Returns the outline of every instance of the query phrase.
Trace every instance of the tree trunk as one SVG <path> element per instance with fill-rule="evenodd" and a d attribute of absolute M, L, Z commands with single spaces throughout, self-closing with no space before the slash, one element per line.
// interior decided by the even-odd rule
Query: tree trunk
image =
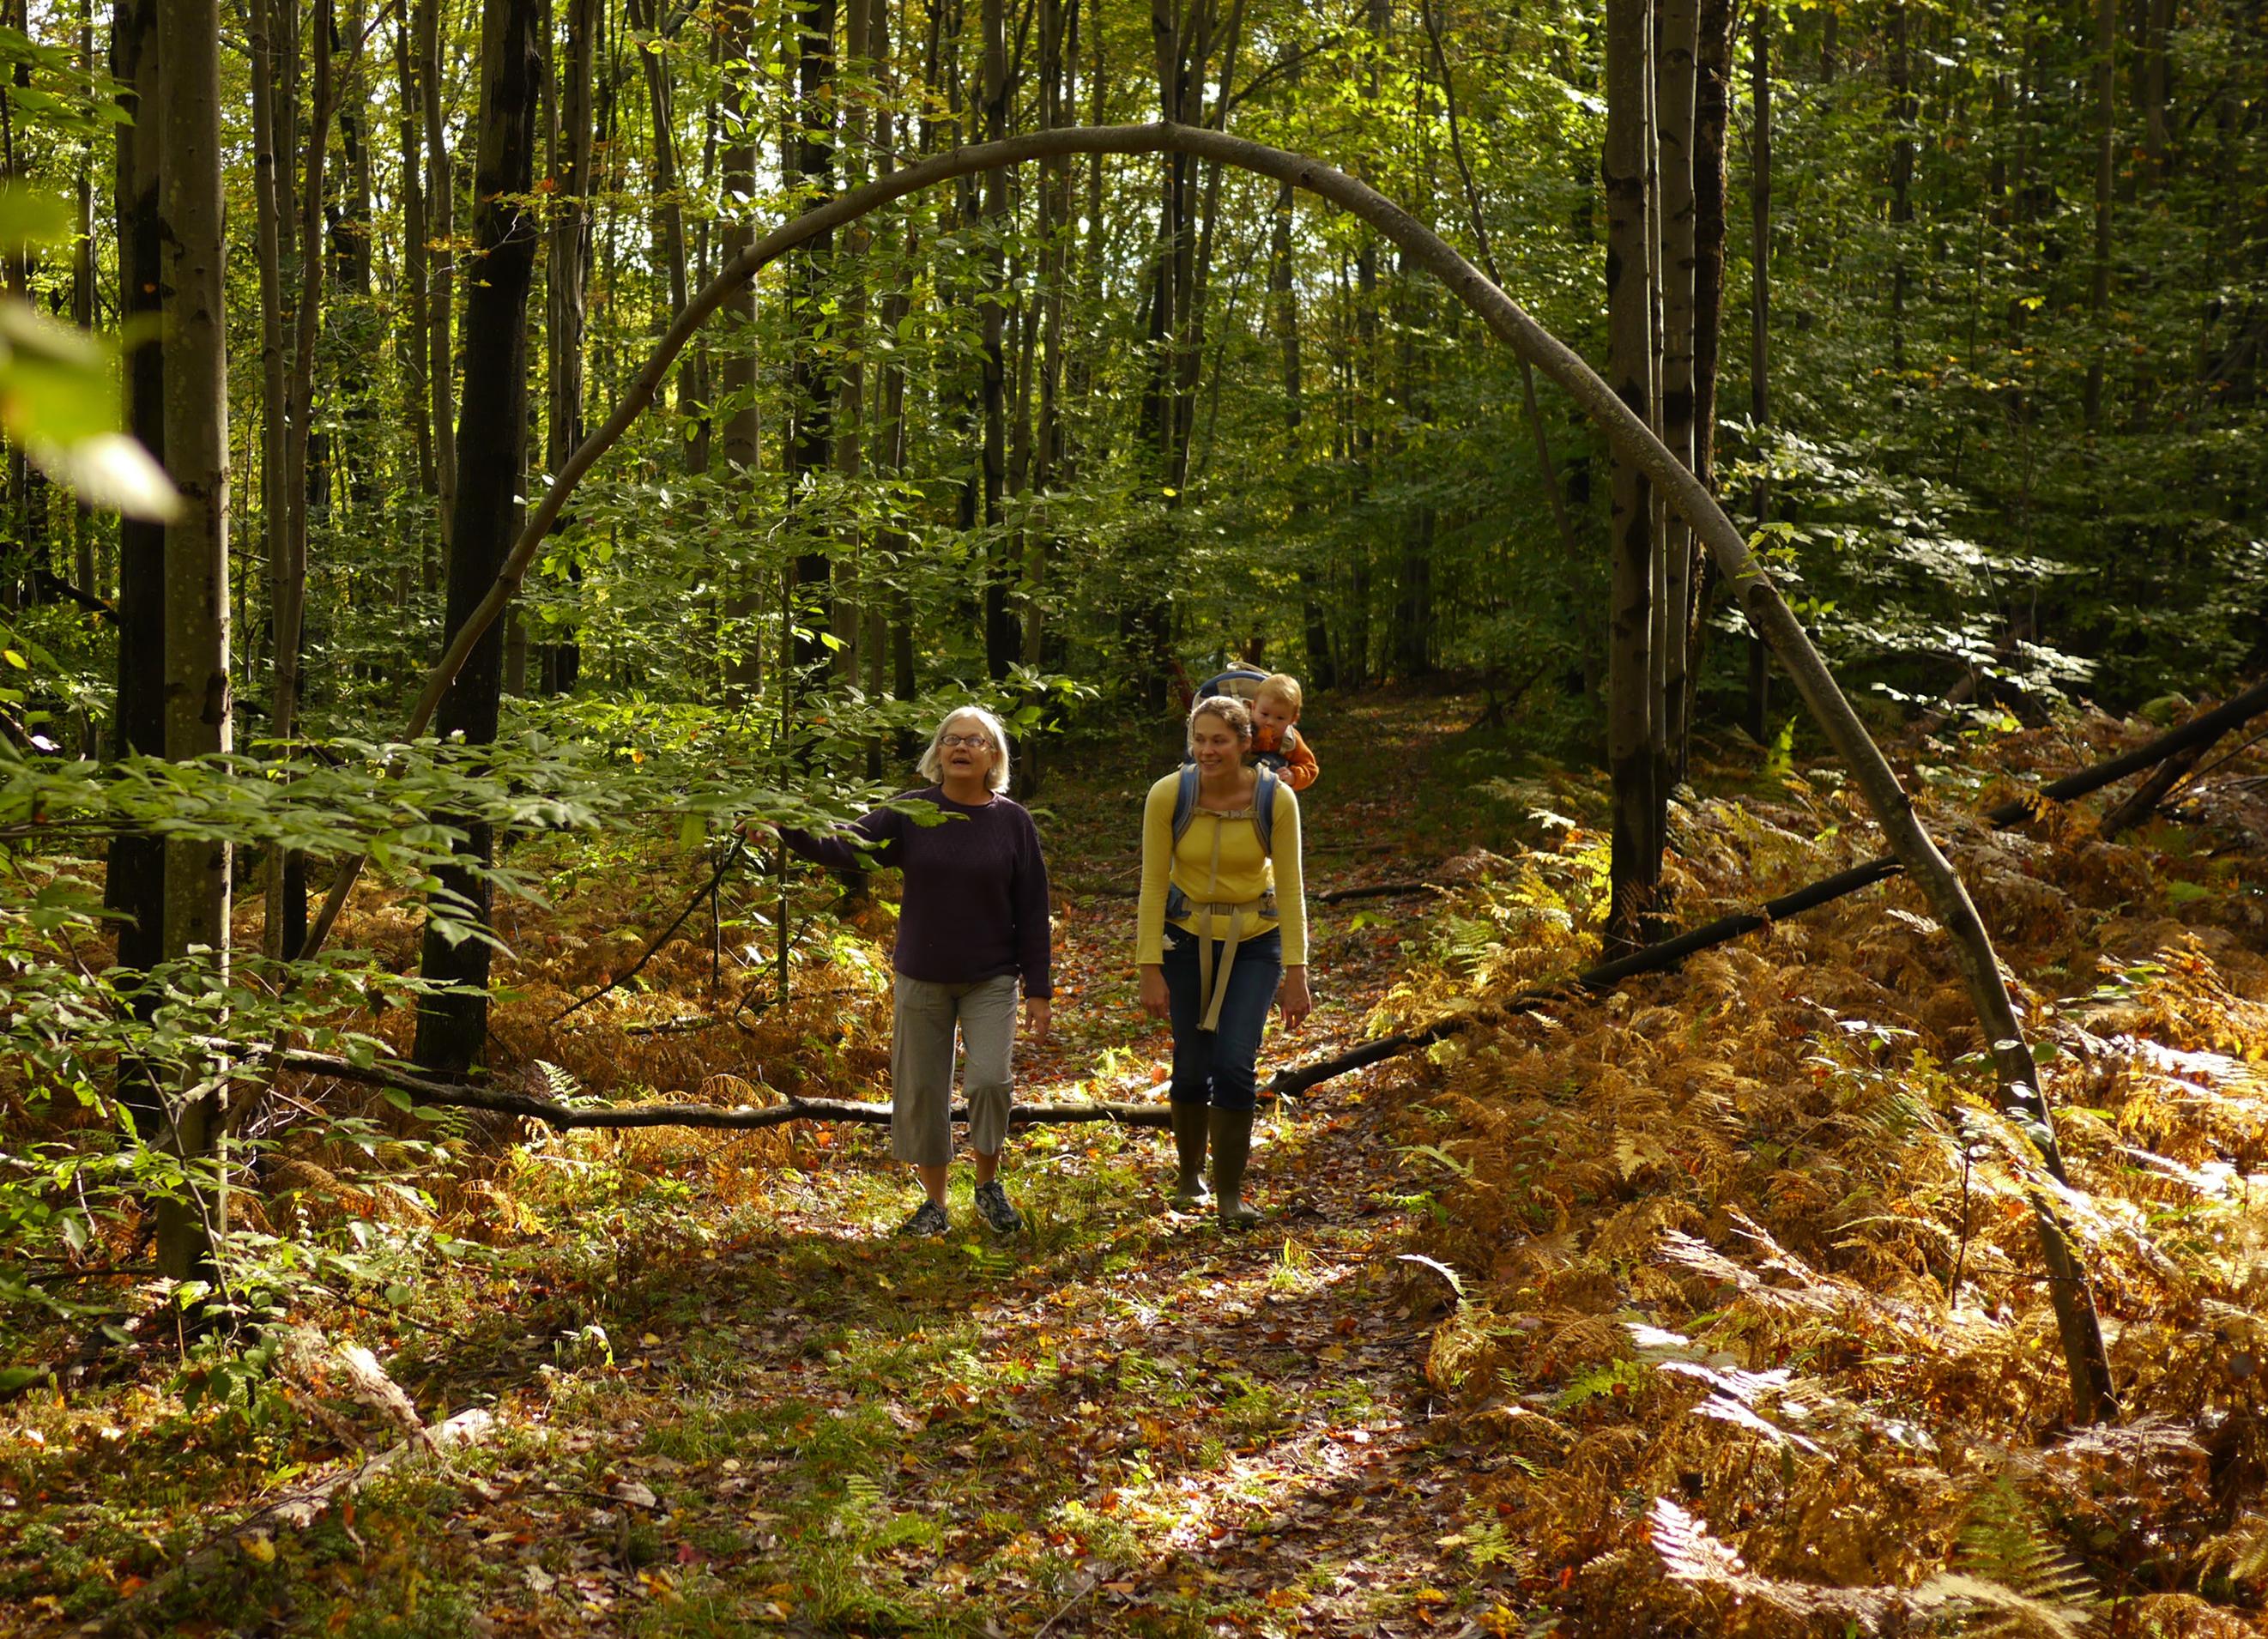
<path fill-rule="evenodd" d="M 2090 312 L 2096 339 L 2085 379 L 2082 409 L 2085 430 L 2091 435 L 2102 431 L 2105 370 L 2110 344 L 2108 330 L 2116 130 L 2115 62 L 2117 33 L 2117 0 L 2098 0 L 2094 85 L 2097 131 Z"/>
<path fill-rule="evenodd" d="M 754 8 L 736 4 L 728 12 L 723 57 L 733 116 L 722 161 L 722 190 L 727 218 L 723 236 L 723 257 L 727 263 L 744 253 L 755 236 L 752 216 L 757 154 L 755 135 L 761 104 L 756 85 L 761 70 L 752 60 Z M 727 407 L 722 448 L 728 478 L 744 493 L 759 467 L 762 432 L 756 394 L 755 290 L 754 282 L 728 299 L 723 310 L 726 320 L 718 344 L 725 357 L 719 374 L 723 400 Z M 724 602 L 725 629 L 723 680 L 726 701 L 745 707 L 755 704 L 763 668 L 762 619 L 770 603 L 755 566 L 745 562 L 720 568 L 727 587 Z"/>
<path fill-rule="evenodd" d="M 165 755 L 174 762 L 225 754 L 230 750 L 227 374 L 220 111 L 220 32 L 217 0 L 164 0 L 158 9 L 160 256 L 167 466 L 183 504 L 165 538 Z M 176 960 L 202 949 L 216 979 L 225 980 L 229 948 L 230 849 L 225 842 L 174 839 L 166 846 L 163 956 Z M 225 1231 L 225 1182 L 210 1191 L 194 1176 L 180 1197 L 158 1203 L 157 1250 L 160 1268 L 176 1279 L 211 1279 L 216 1244 Z M 210 1076 L 201 1091 L 184 1090 L 173 1113 L 173 1147 L 185 1164 L 195 1165 L 213 1155 L 225 1113 L 224 1078 Z"/>
<path fill-rule="evenodd" d="M 292 551 L 296 487 L 290 477 L 291 399 L 286 355 L 281 242 L 289 186 L 277 130 L 274 66 L 276 8 L 268 0 L 251 0 L 250 62 L 254 106 L 256 253 L 260 276 L 263 394 L 260 494 L 268 578 L 271 643 L 282 641 L 287 619 L 304 592 L 304 570 L 286 591 Z M 264 870 L 262 952 L 271 960 L 295 952 L 305 933 L 304 864 L 298 854 L 270 849 Z M 280 653 L 273 657 L 270 736 L 283 747 L 292 735 L 298 679 L 297 643 L 287 665 Z"/>
<path fill-rule="evenodd" d="M 139 326 L 150 338 L 125 356 L 125 419 L 128 430 L 161 463 L 166 459 L 163 353 L 160 348 L 158 159 L 160 146 L 156 0 L 115 0 L 109 68 L 131 121 L 116 129 L 114 183 L 121 324 Z M 116 717 L 113 742 L 120 756 L 165 756 L 166 529 L 157 523 L 124 516 L 120 522 Z M 165 851 L 157 837 L 127 830 L 115 836 L 109 849 L 105 904 L 121 915 L 115 952 L 121 969 L 145 974 L 164 955 Z M 156 1138 L 164 1126 L 163 1108 L 149 1077 L 134 1066 L 122 1066 L 118 1091 L 144 1138 Z M 153 989 L 137 985 L 133 1005 L 145 1018 L 158 1000 Z"/>
<path fill-rule="evenodd" d="M 829 232 L 812 239 L 791 270 L 788 298 L 794 332 L 788 393 L 790 423 L 784 465 L 792 502 L 803 515 L 796 532 L 800 540 L 792 571 L 795 609 L 790 688 L 806 692 L 818 684 L 829 655 L 825 643 L 833 565 L 821 523 L 799 491 L 806 475 L 824 474 L 832 465 L 834 383 L 829 380 L 817 341 L 826 324 L 820 306 L 832 263 L 833 237 Z M 835 49 L 837 0 L 807 0 L 795 26 L 799 100 L 787 165 L 798 209 L 828 196 L 834 187 Z"/>
<path fill-rule="evenodd" d="M 1695 144 L 1698 17 L 1696 0 L 1656 0 L 1657 50 L 1655 64 L 1658 171 L 1661 192 L 1658 209 L 1662 237 L 1658 257 L 1662 277 L 1662 378 L 1660 413 L 1663 442 L 1688 469 L 1697 472 L 1696 423 L 1697 199 Z M 1691 532 L 1683 522 L 1664 513 L 1660 557 L 1664 571 L 1659 589 L 1663 756 L 1655 771 L 1660 797 L 1684 778 L 1690 754 L 1688 650 L 1691 616 L 1694 550 Z"/>
<path fill-rule="evenodd" d="M 2147 0 L 2139 98 L 2144 123 L 2143 151 L 2155 180 L 2161 185 L 2168 180 L 2171 166 L 2168 107 L 2170 92 L 2170 62 L 2168 40 L 2175 18 L 2174 0 Z"/>
<path fill-rule="evenodd" d="M 441 570 L 446 574 L 456 516 L 457 454 L 453 433 L 454 362 L 453 332 L 456 267 L 453 249 L 455 183 L 442 110 L 439 11 L 443 0 L 417 0 L 420 78 L 426 160 L 425 190 L 433 251 L 430 281 L 423 294 L 427 340 L 426 380 L 431 401 L 431 421 L 435 431 L 436 485 L 442 549 Z"/>
<path fill-rule="evenodd" d="M 1771 19 L 1768 13 L 1759 12 L 1755 18 L 1751 62 L 1752 116 L 1750 183 L 1751 252 L 1750 419 L 1760 437 L 1770 425 L 1770 250 L 1772 114 L 1770 53 Z M 1748 680 L 1745 726 L 1751 739 L 1760 745 L 1765 741 L 1769 726 L 1769 650 L 1763 635 L 1751 626 L 1748 642 Z M 1754 489 L 1754 526 L 1759 529 L 1770 518 L 1770 479 L 1759 475 Z"/>
<path fill-rule="evenodd" d="M 1893 129 L 1890 220 L 1892 242 L 1891 315 L 1892 366 L 1896 387 L 1902 392 L 1906 369 L 1906 309 L 1909 274 L 1906 232 L 1913 220 L 1911 192 L 1916 150 L 1912 132 L 1917 110 L 1911 96 L 1911 62 L 1909 8 L 1902 1 L 1891 7 L 1889 68 Z"/>
<path fill-rule="evenodd" d="M 550 145 L 549 171 L 556 214 L 548 236 L 546 283 L 549 404 L 546 423 L 546 467 L 555 477 L 585 436 L 584 343 L 590 261 L 593 143 L 592 86 L 599 0 L 564 0 L 566 33 L 554 79 L 556 125 Z M 579 646 L 569 628 L 568 635 L 542 644 L 540 656 L 541 685 L 547 695 L 571 694 L 579 675 Z M 570 557 L 570 583 L 580 583 L 580 564 Z"/>
<path fill-rule="evenodd" d="M 1660 805 L 1652 752 L 1653 562 L 1651 490 L 1637 465 L 1617 454 L 1613 459 L 1609 643 L 1609 757 L 1613 791 L 1608 950 L 1617 954 L 1637 947 L 1653 909 L 1660 870 L 1657 815 Z M 1620 401 L 1642 421 L 1652 421 L 1652 356 L 1645 107 L 1650 78 L 1647 0 L 1609 0 L 1606 36 L 1608 127 L 1602 166 L 1608 212 L 1606 279 L 1609 320 L 1609 379 Z"/>
<path fill-rule="evenodd" d="M 681 191 L 676 152 L 673 92 L 660 16 L 660 0 L 630 0 L 630 22 L 647 89 L 652 142 L 654 234 L 656 255 L 666 273 L 667 314 L 657 313 L 654 329 L 659 334 L 688 302 L 688 280 Z M 693 371 L 689 363 L 678 377 L 677 397 L 681 452 L 689 459 L 692 442 L 687 423 L 694 412 L 688 391 Z"/>
<path fill-rule="evenodd" d="M 459 481 L 451 538 L 447 627 L 453 636 L 469 621 L 502 570 L 515 538 L 516 493 L 526 463 L 527 432 L 527 310 L 539 230 L 527 204 L 534 181 L 544 0 L 484 0 L 473 254 L 466 312 L 466 383 L 456 445 Z M 438 914 L 429 914 L 420 968 L 426 981 L 467 987 L 468 994 L 428 996 L 420 1003 L 414 1056 L 420 1066 L 462 1075 L 485 1047 L 490 947 L 463 924 L 487 930 L 490 888 L 483 873 L 494 853 L 488 822 L 466 816 L 456 820 L 468 834 L 458 851 L 471 865 L 444 868 Z M 493 743 L 500 715 L 504 628 L 490 624 L 440 703 L 434 727 L 444 741 L 458 735 L 470 747 Z"/>
<path fill-rule="evenodd" d="M 1336 686 L 1326 601 L 1322 594 L 1321 578 L 1307 556 L 1314 548 L 1307 537 L 1313 524 L 1304 432 L 1304 381 L 1292 232 L 1295 188 L 1288 182 L 1280 186 L 1271 218 L 1270 317 L 1279 343 L 1286 438 L 1292 486 L 1288 533 L 1293 552 L 1298 555 L 1307 676 L 1311 687 L 1326 688 Z"/>
<path fill-rule="evenodd" d="M 318 0 L 313 22 L 314 86 L 297 239 L 303 249 L 292 364 L 285 397 L 285 430 L 279 475 L 283 506 L 282 528 L 272 535 L 269 568 L 274 660 L 270 736 L 284 746 L 297 732 L 306 596 L 312 404 L 325 269 L 316 248 L 321 244 L 328 133 L 337 99 L 333 77 L 331 0 Z M 305 937 L 304 864 L 289 856 L 277 856 L 269 864 L 266 885 L 269 926 L 263 934 L 268 954 L 279 957 L 298 949 Z"/>
<path fill-rule="evenodd" d="M 429 505 L 438 506 L 435 459 L 436 429 L 427 380 L 426 312 L 430 297 L 429 228 L 420 136 L 421 95 L 412 19 L 405 11 L 396 24 L 397 113 L 401 171 L 399 180 L 403 214 L 402 336 L 398 349 L 404 389 L 404 420 L 415 449 L 418 492 Z M 427 530 L 419 527 L 418 577 L 421 590 L 429 595 L 438 588 L 438 555 L 431 548 Z"/>

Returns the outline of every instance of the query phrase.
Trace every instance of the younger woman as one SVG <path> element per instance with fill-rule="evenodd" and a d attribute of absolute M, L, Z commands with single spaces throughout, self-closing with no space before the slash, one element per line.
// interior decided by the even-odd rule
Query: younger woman
<path fill-rule="evenodd" d="M 1174 1205 L 1197 1209 L 1205 1199 L 1204 1163 L 1209 1146 L 1213 1160 L 1212 1192 L 1222 1227 L 1241 1230 L 1262 1217 L 1241 1198 L 1256 1100 L 1256 1060 L 1270 1003 L 1279 1001 L 1287 1028 L 1296 1027 L 1309 1012 L 1299 805 L 1291 786 L 1246 762 L 1255 731 L 1248 709 L 1238 699 L 1212 695 L 1196 703 L 1189 721 L 1189 765 L 1154 783 L 1145 805 L 1137 952 L 1142 1006 L 1152 1018 L 1171 1018 L 1174 1040 L 1171 1112 L 1178 1164 Z"/>

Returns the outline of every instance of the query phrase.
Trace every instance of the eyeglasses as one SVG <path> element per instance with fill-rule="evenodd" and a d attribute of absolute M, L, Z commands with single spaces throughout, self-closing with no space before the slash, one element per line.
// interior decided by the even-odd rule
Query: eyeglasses
<path fill-rule="evenodd" d="M 941 748 L 992 749 L 989 737 L 981 734 L 970 735 L 947 733 L 939 737 L 939 744 Z"/>

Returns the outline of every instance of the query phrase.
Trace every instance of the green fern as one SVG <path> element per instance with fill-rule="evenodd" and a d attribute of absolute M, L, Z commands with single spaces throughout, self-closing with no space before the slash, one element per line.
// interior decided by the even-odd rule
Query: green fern
<path fill-rule="evenodd" d="M 2004 1476 L 1974 1497 L 1957 1544 L 1955 1575 L 2006 1591 L 2014 1598 L 2008 1604 L 1979 1602 L 1978 1616 L 1985 1620 L 1977 1632 L 2036 1632 L 2045 1616 L 2077 1628 L 2090 1620 L 2098 1596 L 2092 1582 L 2009 1478 Z"/>

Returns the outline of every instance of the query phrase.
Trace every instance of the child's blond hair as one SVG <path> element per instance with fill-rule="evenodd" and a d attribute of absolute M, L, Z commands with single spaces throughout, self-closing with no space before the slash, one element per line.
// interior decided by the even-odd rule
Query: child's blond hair
<path fill-rule="evenodd" d="M 1292 718 L 1296 720 L 1303 709 L 1303 691 L 1298 680 L 1291 674 L 1279 673 L 1270 674 L 1254 691 L 1254 700 L 1272 696 L 1280 698 L 1290 707 Z"/>

